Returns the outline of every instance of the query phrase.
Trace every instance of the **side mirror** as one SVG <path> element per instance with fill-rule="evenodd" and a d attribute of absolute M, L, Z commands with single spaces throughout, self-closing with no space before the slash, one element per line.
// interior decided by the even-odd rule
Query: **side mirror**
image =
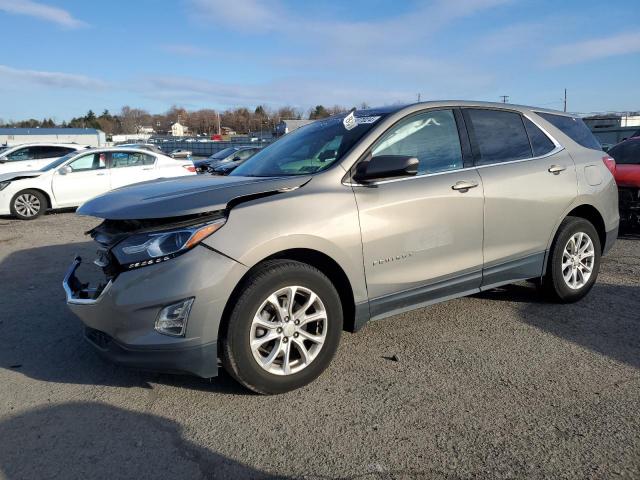
<path fill-rule="evenodd" d="M 368 184 L 377 181 L 389 179 L 407 177 L 416 175 L 418 171 L 419 160 L 415 157 L 399 155 L 382 155 L 373 157 L 366 161 L 362 162 L 357 165 L 355 174 L 352 178 L 357 182 L 363 184 Z"/>
<path fill-rule="evenodd" d="M 318 159 L 323 162 L 329 159 L 331 159 L 335 158 L 337 154 L 336 150 L 325 150 L 319 155 Z"/>
<path fill-rule="evenodd" d="M 71 167 L 67 165 L 58 169 L 58 173 L 61 175 L 65 175 L 71 173 L 73 171 Z"/>
<path fill-rule="evenodd" d="M 240 160 L 242 159 L 238 156 L 236 156 L 232 158 L 232 162 L 235 162 Z"/>

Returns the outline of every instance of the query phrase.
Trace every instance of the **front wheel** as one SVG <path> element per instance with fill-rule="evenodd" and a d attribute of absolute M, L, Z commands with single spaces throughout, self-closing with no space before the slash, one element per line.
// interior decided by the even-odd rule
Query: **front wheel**
<path fill-rule="evenodd" d="M 225 369 L 238 381 L 247 388 L 262 394 L 272 394 L 283 393 L 304 386 L 320 375 L 328 366 L 337 349 L 342 329 L 343 315 L 340 299 L 335 287 L 325 275 L 314 267 L 300 262 L 285 260 L 276 260 L 263 263 L 248 279 L 223 329 L 222 342 L 222 359 Z"/>
<path fill-rule="evenodd" d="M 601 246 L 599 236 L 593 225 L 585 219 L 576 217 L 568 217 L 561 223 L 551 248 L 546 274 L 542 281 L 543 290 L 553 300 L 565 303 L 574 302 L 581 299 L 588 293 L 595 283 L 599 270 L 601 254 Z"/>
<path fill-rule="evenodd" d="M 16 194 L 11 201 L 10 208 L 12 215 L 22 220 L 31 220 L 37 218 L 45 212 L 47 205 L 46 197 L 40 191 L 34 190 L 25 190 Z"/>

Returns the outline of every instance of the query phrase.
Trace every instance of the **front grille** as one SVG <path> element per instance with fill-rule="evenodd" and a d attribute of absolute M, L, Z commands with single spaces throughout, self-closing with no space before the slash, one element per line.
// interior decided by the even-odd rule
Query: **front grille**
<path fill-rule="evenodd" d="M 85 335 L 88 340 L 100 349 L 104 350 L 108 349 L 109 346 L 113 340 L 109 335 L 101 331 L 87 327 L 86 327 L 85 331 Z"/>

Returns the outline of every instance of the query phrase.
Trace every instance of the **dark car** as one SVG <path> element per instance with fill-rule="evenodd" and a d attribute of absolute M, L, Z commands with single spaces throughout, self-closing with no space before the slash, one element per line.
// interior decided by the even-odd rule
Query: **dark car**
<path fill-rule="evenodd" d="M 255 154 L 255 153 L 261 149 L 257 147 L 228 147 L 216 153 L 205 159 L 193 161 L 198 173 L 214 173 L 214 169 L 224 164 L 239 161 L 238 165 Z"/>

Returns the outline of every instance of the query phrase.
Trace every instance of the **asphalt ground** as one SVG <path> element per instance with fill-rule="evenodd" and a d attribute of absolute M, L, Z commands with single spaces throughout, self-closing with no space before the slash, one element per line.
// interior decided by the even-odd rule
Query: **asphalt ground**
<path fill-rule="evenodd" d="M 596 286 L 583 301 L 570 305 L 546 304 L 531 285 L 520 284 L 445 303 L 369 324 L 357 334 L 344 333 L 337 356 L 327 371 L 311 385 L 286 395 L 263 397 L 246 392 L 224 374 L 213 380 L 138 372 L 106 363 L 83 341 L 80 323 L 66 308 L 60 280 L 76 252 L 92 258 L 95 248 L 84 234 L 96 221 L 60 212 L 27 223 L 0 217 L 0 479 L 230 478 L 385 479 L 442 478 L 640 478 L 640 235 L 622 237 L 603 262 Z"/>

